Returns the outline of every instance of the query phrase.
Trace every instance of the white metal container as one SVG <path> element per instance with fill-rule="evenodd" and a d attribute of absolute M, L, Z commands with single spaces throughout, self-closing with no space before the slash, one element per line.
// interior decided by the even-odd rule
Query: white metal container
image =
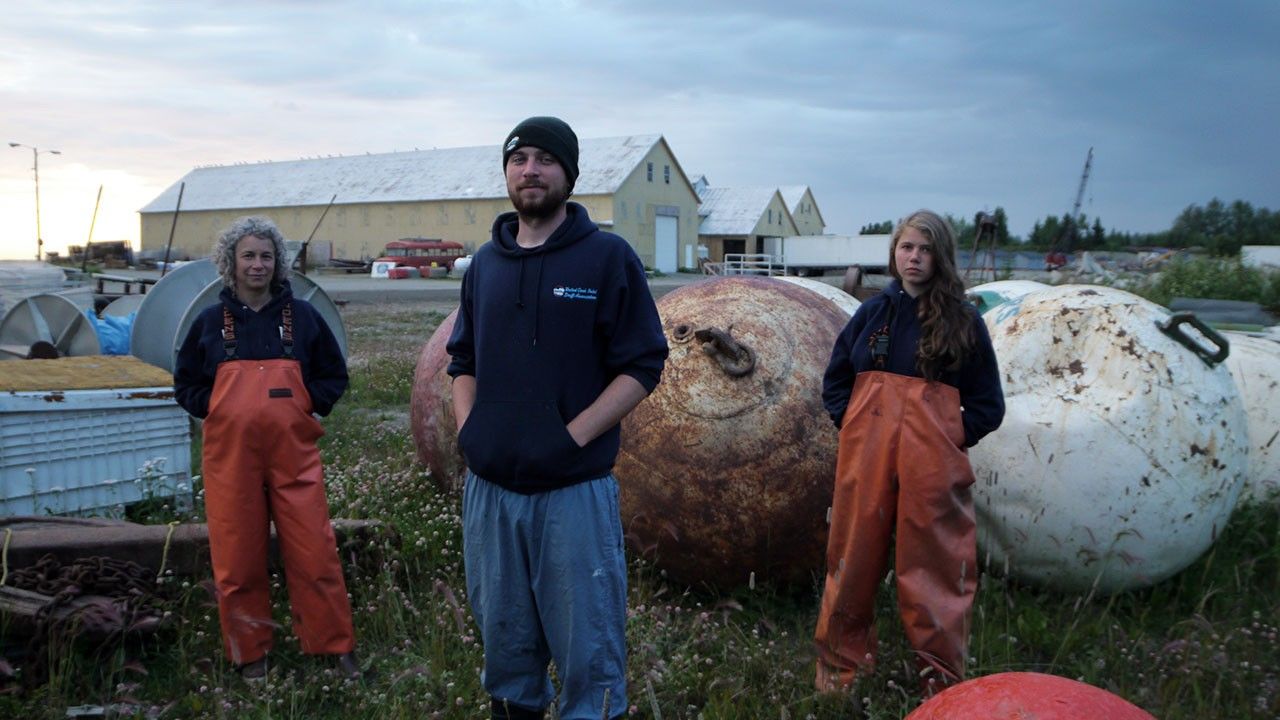
<path fill-rule="evenodd" d="M 190 424 L 186 414 L 174 401 L 172 387 L 138 387 L 33 390 L 7 389 L 0 392 L 0 515 L 89 514 L 117 515 L 127 505 L 147 498 L 174 498 L 186 503 L 191 494 Z M 112 358 L 103 375 L 118 374 L 121 363 L 142 363 L 132 358 Z M 11 369 L 38 362 L 62 363 L 58 360 L 5 363 Z M 81 368 L 77 378 L 92 380 L 92 369 Z M 85 366 L 98 362 L 92 358 L 68 358 L 89 361 Z"/>
<path fill-rule="evenodd" d="M 1045 289 L 999 306 L 985 316 L 1000 365 L 1008 409 L 1002 427 L 970 451 L 978 481 L 974 488 L 982 558 L 1021 579 L 1064 590 L 1112 592 L 1151 585 L 1185 568 L 1212 544 L 1227 522 L 1244 482 L 1247 464 L 1245 415 L 1239 395 L 1225 365 L 1213 366 L 1157 327 L 1172 316 L 1168 310 L 1128 293 L 1106 287 L 1074 285 Z"/>
<path fill-rule="evenodd" d="M 1270 499 L 1280 502 L 1280 342 L 1270 339 L 1237 332 L 1227 332 L 1232 351 L 1225 363 L 1232 374 L 1242 399 L 1247 418 L 1249 467 L 1248 478 L 1241 495 L 1242 500 L 1260 501 Z"/>

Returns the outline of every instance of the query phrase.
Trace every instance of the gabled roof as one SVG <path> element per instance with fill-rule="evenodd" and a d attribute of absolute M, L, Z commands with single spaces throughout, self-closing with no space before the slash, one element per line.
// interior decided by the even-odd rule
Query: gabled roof
<path fill-rule="evenodd" d="M 806 192 L 811 192 L 810 187 L 805 185 L 794 185 L 790 186 L 781 186 L 779 190 L 789 211 L 794 215 L 796 214 L 800 203 L 801 203 Z M 817 213 L 820 222 L 825 226 L 825 222 L 815 200 L 813 204 L 814 209 Z"/>
<path fill-rule="evenodd" d="M 177 202 L 180 183 L 185 182 L 181 209 L 186 211 L 326 205 L 336 193 L 339 204 L 411 202 L 468 199 L 507 198 L 499 145 L 389 153 L 211 167 L 194 169 L 142 208 L 141 213 L 172 212 Z M 577 195 L 610 194 L 616 191 L 662 136 L 658 134 L 580 140 L 579 175 L 573 192 Z"/>
<path fill-rule="evenodd" d="M 738 187 L 726 188 L 708 187 L 702 191 L 699 215 L 703 217 L 699 231 L 699 235 L 746 235 L 752 233 L 766 211 L 770 202 L 780 194 L 776 188 L 760 187 Z"/>

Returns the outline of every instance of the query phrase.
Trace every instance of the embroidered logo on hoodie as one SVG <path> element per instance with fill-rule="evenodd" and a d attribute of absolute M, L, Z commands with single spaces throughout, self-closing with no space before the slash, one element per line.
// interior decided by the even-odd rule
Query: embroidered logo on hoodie
<path fill-rule="evenodd" d="M 583 288 L 577 287 L 557 286 L 552 289 L 552 293 L 555 297 L 573 300 L 597 301 L 597 288 Z"/>

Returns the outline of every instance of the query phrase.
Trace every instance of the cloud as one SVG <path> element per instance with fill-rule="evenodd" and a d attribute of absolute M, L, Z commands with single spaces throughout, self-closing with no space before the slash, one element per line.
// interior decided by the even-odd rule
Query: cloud
<path fill-rule="evenodd" d="M 661 132 L 691 175 L 705 173 L 718 185 L 810 184 L 832 231 L 844 232 L 927 205 L 960 216 L 1003 205 L 1014 233 L 1025 233 L 1039 217 L 1068 211 L 1088 147 L 1097 153 L 1084 211 L 1121 230 L 1163 230 L 1184 206 L 1217 197 L 1275 205 L 1279 149 L 1269 130 L 1280 104 L 1268 90 L 1280 72 L 1280 5 L 1232 0 L 1209 6 L 1141 0 L 1118 4 L 1091 0 L 1064 6 L 1007 0 L 975 8 L 961 4 L 727 0 L 433 2 L 239 2 L 208 5 L 137 0 L 108 3 L 63 1 L 14 3 L 0 32 L 0 96 L 9 140 L 62 149 L 65 155 L 41 167 L 42 200 L 52 209 L 44 235 L 53 244 L 81 241 L 89 214 L 52 210 L 91 204 L 97 177 L 155 194 L 197 165 L 494 143 L 518 120 L 530 114 L 559 114 L 586 137 Z M 0 215 L 16 236 L 34 236 L 29 160 L 0 154 Z M 136 216 L 110 232 L 138 233 Z"/>

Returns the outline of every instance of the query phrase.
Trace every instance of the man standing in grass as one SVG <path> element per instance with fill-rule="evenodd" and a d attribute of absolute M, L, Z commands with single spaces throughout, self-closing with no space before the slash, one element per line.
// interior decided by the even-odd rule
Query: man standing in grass
<path fill-rule="evenodd" d="M 483 685 L 492 697 L 493 718 L 540 718 L 555 696 L 547 667 L 553 659 L 561 686 L 559 718 L 621 717 L 626 711 L 625 657 L 626 577 L 616 480 L 611 473 L 620 444 L 620 421 L 658 384 L 668 348 L 640 259 L 622 237 L 600 231 L 580 204 L 567 202 L 578 176 L 578 138 L 569 126 L 555 117 L 533 117 L 522 122 L 507 136 L 502 152 L 507 190 L 515 210 L 497 216 L 490 241 L 479 249 L 463 280 L 460 307 L 448 345 L 459 446 L 468 464 L 463 503 L 464 551 L 468 593 L 484 644 Z"/>

